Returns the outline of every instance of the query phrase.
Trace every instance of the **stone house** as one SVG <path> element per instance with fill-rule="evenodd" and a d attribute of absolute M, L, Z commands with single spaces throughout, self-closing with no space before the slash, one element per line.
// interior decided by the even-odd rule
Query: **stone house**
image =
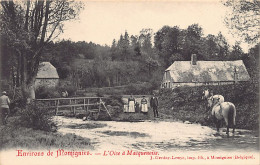
<path fill-rule="evenodd" d="M 37 88 L 41 86 L 50 87 L 54 87 L 58 85 L 59 81 L 59 76 L 55 67 L 49 62 L 41 62 L 39 65 L 39 66 L 35 82 L 35 88 Z"/>
<path fill-rule="evenodd" d="M 244 81 L 249 81 L 250 77 L 242 60 L 230 61 L 197 61 L 196 54 L 192 54 L 191 61 L 176 61 L 169 67 L 164 71 L 163 79 L 161 84 L 161 88 L 174 88 L 180 86 L 192 86 L 213 85 L 221 85 L 238 83 Z"/>

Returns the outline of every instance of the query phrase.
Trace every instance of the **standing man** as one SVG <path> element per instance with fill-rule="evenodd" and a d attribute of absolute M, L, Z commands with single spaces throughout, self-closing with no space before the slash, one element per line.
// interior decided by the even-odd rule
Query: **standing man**
<path fill-rule="evenodd" d="M 158 101 L 157 96 L 156 98 L 154 93 L 153 96 L 150 100 L 150 105 L 153 109 L 154 115 L 154 117 L 159 117 L 158 112 Z"/>
<path fill-rule="evenodd" d="M 10 101 L 5 91 L 3 91 L 2 94 L 3 94 L 0 98 L 0 105 L 1 113 L 0 111 L 1 115 L 1 119 L 4 126 L 7 122 L 8 115 L 10 114 L 9 105 L 10 105 Z"/>

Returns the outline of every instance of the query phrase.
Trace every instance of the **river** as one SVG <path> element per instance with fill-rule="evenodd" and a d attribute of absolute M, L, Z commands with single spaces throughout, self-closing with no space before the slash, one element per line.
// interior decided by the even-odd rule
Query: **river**
<path fill-rule="evenodd" d="M 132 150 L 151 151 L 151 150 L 167 152 L 176 151 L 242 151 L 240 152 L 251 151 L 255 152 L 259 150 L 259 145 L 258 134 L 250 130 L 236 129 L 234 136 L 231 131 L 229 139 L 225 133 L 225 128 L 220 129 L 220 134 L 217 134 L 215 128 L 211 128 L 206 126 L 202 126 L 198 124 L 192 124 L 167 120 L 155 120 L 140 122 L 127 122 L 105 121 L 84 121 L 80 119 L 61 117 L 63 116 L 56 116 L 54 120 L 58 123 L 58 132 L 63 134 L 70 133 L 91 139 L 91 142 L 94 146 L 96 150 L 103 150 L 107 148 L 111 150 Z"/>

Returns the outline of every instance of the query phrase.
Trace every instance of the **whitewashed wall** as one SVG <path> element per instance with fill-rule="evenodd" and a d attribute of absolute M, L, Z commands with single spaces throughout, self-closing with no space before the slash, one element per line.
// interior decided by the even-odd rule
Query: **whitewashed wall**
<path fill-rule="evenodd" d="M 58 85 L 59 79 L 36 79 L 35 84 L 35 88 L 37 88 L 41 86 L 50 87 L 56 87 Z"/>

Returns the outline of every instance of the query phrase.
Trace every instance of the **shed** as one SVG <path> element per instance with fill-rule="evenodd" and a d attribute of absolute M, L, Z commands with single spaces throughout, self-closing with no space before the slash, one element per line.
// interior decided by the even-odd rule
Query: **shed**
<path fill-rule="evenodd" d="M 191 61 L 176 61 L 169 67 L 165 70 L 163 78 L 161 85 L 161 88 L 174 88 L 180 86 L 192 86 L 213 85 L 221 85 L 238 83 L 244 81 L 249 81 L 250 77 L 242 60 L 230 61 L 196 61 L 196 55 L 192 55 Z"/>
<path fill-rule="evenodd" d="M 54 87 L 58 85 L 59 80 L 59 76 L 55 67 L 49 62 L 41 62 L 39 65 L 39 66 L 35 82 L 35 87 L 37 88 L 41 86 L 50 87 Z"/>

